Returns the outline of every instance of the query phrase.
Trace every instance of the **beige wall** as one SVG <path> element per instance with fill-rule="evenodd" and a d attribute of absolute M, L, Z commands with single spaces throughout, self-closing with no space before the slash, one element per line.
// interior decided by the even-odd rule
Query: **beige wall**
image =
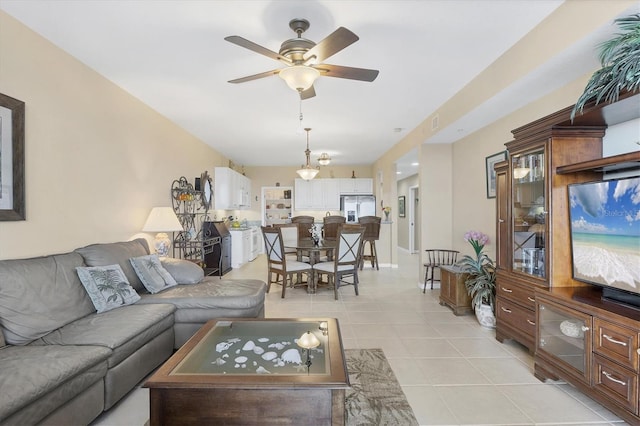
<path fill-rule="evenodd" d="M 170 205 L 170 188 L 172 181 L 184 175 L 192 182 L 194 177 L 216 165 L 225 165 L 228 160 L 206 145 L 89 68 L 79 62 L 4 13 L 0 11 L 0 92 L 26 102 L 25 153 L 26 221 L 0 223 L 0 259 L 26 257 L 67 251 L 86 244 L 130 239 L 139 233 L 151 208 L 160 205 Z"/>

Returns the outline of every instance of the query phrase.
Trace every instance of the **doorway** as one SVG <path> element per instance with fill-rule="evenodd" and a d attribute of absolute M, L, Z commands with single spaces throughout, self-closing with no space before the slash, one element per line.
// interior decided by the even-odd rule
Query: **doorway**
<path fill-rule="evenodd" d="M 419 186 L 411 186 L 409 189 L 409 228 L 409 249 L 410 253 L 418 253 L 420 249 L 420 231 L 419 220 L 421 216 L 420 214 L 419 195 Z"/>

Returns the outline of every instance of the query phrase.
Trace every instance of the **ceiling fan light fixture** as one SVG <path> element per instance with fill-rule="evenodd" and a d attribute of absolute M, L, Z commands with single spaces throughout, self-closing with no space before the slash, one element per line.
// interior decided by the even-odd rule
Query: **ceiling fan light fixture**
<path fill-rule="evenodd" d="M 300 65 L 296 65 L 282 69 L 279 73 L 279 76 L 284 80 L 291 89 L 301 92 L 310 88 L 314 83 L 316 79 L 320 76 L 320 72 L 316 69 L 311 67 Z"/>
<path fill-rule="evenodd" d="M 318 159 L 318 163 L 323 166 L 326 166 L 330 164 L 331 160 L 331 159 L 327 153 L 322 153 L 320 157 Z"/>

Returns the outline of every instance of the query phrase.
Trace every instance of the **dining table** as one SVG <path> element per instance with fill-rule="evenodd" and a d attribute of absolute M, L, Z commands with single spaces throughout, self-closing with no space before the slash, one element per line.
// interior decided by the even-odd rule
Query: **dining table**
<path fill-rule="evenodd" d="M 291 242 L 285 242 L 284 247 L 290 249 L 295 249 L 296 251 L 298 261 L 302 261 L 303 257 L 307 256 L 309 259 L 308 263 L 312 265 L 320 262 L 322 254 L 325 253 L 330 260 L 333 252 L 337 245 L 337 239 L 322 239 L 317 244 L 310 238 L 305 238 L 297 240 L 294 246 Z M 319 277 L 314 273 L 307 288 L 308 293 L 315 293 L 319 282 Z"/>

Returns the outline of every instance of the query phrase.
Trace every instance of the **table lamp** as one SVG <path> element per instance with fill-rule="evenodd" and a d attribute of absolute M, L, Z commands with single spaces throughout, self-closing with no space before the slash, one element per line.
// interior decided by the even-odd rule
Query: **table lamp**
<path fill-rule="evenodd" d="M 309 331 L 306 331 L 297 341 L 297 345 L 302 348 L 306 349 L 307 354 L 306 361 L 307 370 L 309 371 L 309 369 L 312 363 L 310 357 L 309 350 L 312 348 L 318 347 L 321 343 L 316 336 Z"/>
<path fill-rule="evenodd" d="M 142 230 L 144 232 L 157 232 L 155 239 L 155 250 L 159 257 L 167 257 L 171 245 L 171 241 L 166 232 L 182 231 L 183 228 L 174 211 L 171 207 L 154 207 L 150 213 L 146 221 Z"/>

